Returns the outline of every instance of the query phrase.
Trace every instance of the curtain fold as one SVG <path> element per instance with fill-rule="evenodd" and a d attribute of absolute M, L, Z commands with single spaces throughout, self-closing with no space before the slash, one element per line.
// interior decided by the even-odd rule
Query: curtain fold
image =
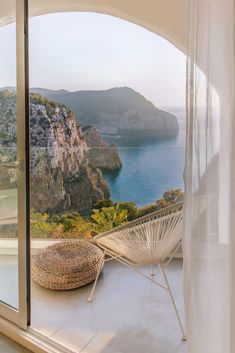
<path fill-rule="evenodd" d="M 235 313 L 234 309 L 235 295 L 234 291 L 235 285 L 234 277 L 235 265 L 234 259 L 235 201 L 235 142 L 234 85 L 234 0 L 189 0 L 189 17 L 187 83 L 187 132 L 185 178 L 184 231 L 184 242 L 183 246 L 184 254 L 185 302 L 188 343 L 188 353 L 235 353 Z"/>

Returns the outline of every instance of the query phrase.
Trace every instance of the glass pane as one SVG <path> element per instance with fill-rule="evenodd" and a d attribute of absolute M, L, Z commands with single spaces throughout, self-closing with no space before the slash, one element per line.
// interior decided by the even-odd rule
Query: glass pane
<path fill-rule="evenodd" d="M 0 56 L 0 301 L 10 306 L 18 309 L 18 211 L 17 166 L 17 115 L 16 92 L 16 29 L 15 18 L 16 14 L 15 7 L 15 1 L 10 1 L 0 0 L 0 14 L 4 13 L 3 19 L 0 23 L 0 47 L 2 48 Z"/>

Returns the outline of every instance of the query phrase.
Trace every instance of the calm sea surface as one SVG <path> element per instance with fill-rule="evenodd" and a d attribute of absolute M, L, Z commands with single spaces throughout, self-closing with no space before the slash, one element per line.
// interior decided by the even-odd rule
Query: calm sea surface
<path fill-rule="evenodd" d="M 179 188 L 184 189 L 183 175 L 185 152 L 185 112 L 183 108 L 172 109 L 168 108 L 168 111 L 177 116 L 180 127 L 178 135 L 173 137 L 144 138 L 140 140 L 139 138 L 114 140 L 106 138 L 106 141 L 110 143 L 116 143 L 119 147 L 120 154 L 123 166 L 119 173 L 105 173 L 105 177 L 109 185 L 111 192 L 111 197 L 113 201 L 134 201 L 139 206 L 143 206 L 154 202 L 167 190 L 173 188 Z"/>

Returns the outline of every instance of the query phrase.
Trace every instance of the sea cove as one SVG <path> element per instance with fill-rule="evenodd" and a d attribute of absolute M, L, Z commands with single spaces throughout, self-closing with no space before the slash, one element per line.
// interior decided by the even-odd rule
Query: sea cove
<path fill-rule="evenodd" d="M 113 201 L 133 201 L 139 206 L 143 206 L 155 202 L 167 190 L 174 188 L 179 188 L 184 189 L 183 173 L 184 169 L 185 149 L 185 108 L 167 108 L 167 110 L 176 116 L 179 122 L 179 130 L 177 135 L 171 137 L 164 135 L 153 138 L 142 136 L 142 138 L 123 138 L 117 139 L 110 137 L 104 137 L 108 143 L 114 143 L 118 145 L 123 168 L 118 172 L 104 172 L 104 176 L 107 181 L 111 191 L 111 197 Z"/>

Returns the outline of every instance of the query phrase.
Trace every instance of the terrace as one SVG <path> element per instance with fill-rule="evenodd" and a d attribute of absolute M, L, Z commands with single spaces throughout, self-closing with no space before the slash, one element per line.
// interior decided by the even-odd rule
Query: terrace
<path fill-rule="evenodd" d="M 32 315 L 31 328 L 39 333 L 63 344 L 73 352 L 101 353 L 133 352 L 138 353 L 146 352 L 185 353 L 187 344 L 181 340 L 181 333 L 169 297 L 162 289 L 115 261 L 111 261 L 106 264 L 98 283 L 95 299 L 91 304 L 87 301 L 92 284 L 72 291 L 53 291 L 43 288 L 32 282 L 32 301 L 31 305 Z M 6 296 L 12 305 L 16 304 L 17 282 L 12 276 L 17 276 L 17 258 L 13 255 L 0 255 L 1 282 L 1 289 L 2 297 Z M 169 266 L 167 271 L 176 302 L 182 318 L 183 316 L 182 269 L 182 259 L 175 259 Z M 148 274 L 149 269 L 146 268 L 144 273 Z"/>
<path fill-rule="evenodd" d="M 36 335 L 43 336 L 66 346 L 66 351 L 90 353 L 143 352 L 149 353 L 156 352 L 167 352 L 185 353 L 187 344 L 181 340 L 181 332 L 168 294 L 162 289 L 144 278 L 134 271 L 113 260 L 106 263 L 102 274 L 99 279 L 95 295 L 95 300 L 91 303 L 87 301 L 93 284 L 69 291 L 55 291 L 44 288 L 31 281 L 31 324 L 30 328 Z M 17 238 L 1 238 L 0 255 L 0 268 L 1 298 L 13 307 L 18 307 L 18 275 Z M 179 252 L 167 268 L 168 277 L 181 318 L 184 318 L 183 294 L 182 256 Z M 16 219 L 8 217 L 7 210 L 11 210 L 12 216 L 15 194 L 12 189 L 10 193 L 2 193 L 1 197 L 5 199 L 5 218 L 1 222 L 1 227 L 5 235 L 7 224 L 10 230 L 9 236 L 17 223 Z M 33 239 L 31 243 L 32 258 L 40 250 L 58 241 Z M 161 274 L 157 272 L 155 278 L 158 282 L 162 282 Z M 149 276 L 150 268 L 144 267 L 144 273 Z M 141 221 L 149 220 L 149 216 L 144 216 Z M 131 223 L 139 223 L 138 220 Z"/>

